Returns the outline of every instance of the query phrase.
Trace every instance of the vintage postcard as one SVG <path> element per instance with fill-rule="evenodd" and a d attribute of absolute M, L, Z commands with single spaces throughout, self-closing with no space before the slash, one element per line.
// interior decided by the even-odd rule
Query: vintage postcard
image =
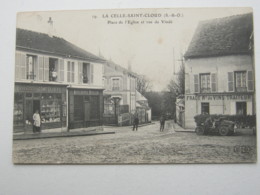
<path fill-rule="evenodd" d="M 18 164 L 155 164 L 178 163 L 253 163 L 257 162 L 256 117 L 256 104 L 254 50 L 253 9 L 249 8 L 175 8 L 170 9 L 134 9 L 22 12 L 17 14 L 15 57 L 14 103 L 13 112 L 13 163 Z"/>

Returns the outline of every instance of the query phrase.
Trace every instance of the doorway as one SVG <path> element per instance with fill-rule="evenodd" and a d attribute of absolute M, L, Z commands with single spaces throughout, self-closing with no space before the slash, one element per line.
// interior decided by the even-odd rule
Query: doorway
<path fill-rule="evenodd" d="M 247 113 L 247 106 L 246 102 L 236 102 L 236 114 L 239 115 L 246 115 Z"/>
<path fill-rule="evenodd" d="M 33 111 L 35 114 L 36 110 L 38 110 L 40 114 L 40 100 L 33 100 Z"/>

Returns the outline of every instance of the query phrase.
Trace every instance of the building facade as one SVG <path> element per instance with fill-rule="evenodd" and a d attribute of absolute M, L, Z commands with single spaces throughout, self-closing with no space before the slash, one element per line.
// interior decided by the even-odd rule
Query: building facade
<path fill-rule="evenodd" d="M 17 29 L 15 65 L 15 84 L 14 107 L 14 131 L 28 131 L 32 130 L 32 119 L 33 113 L 37 110 L 40 112 L 42 123 L 41 129 L 66 128 L 70 129 L 84 127 L 94 127 L 102 125 L 103 121 L 103 96 L 102 71 L 104 60 L 76 46 L 61 38 L 42 33 L 21 29 Z"/>
<path fill-rule="evenodd" d="M 255 105 L 254 68 L 253 51 L 250 43 L 253 31 L 253 21 L 252 14 L 240 15 L 217 19 L 201 22 L 196 31 L 185 55 L 185 128 L 195 128 L 194 115 L 205 113 L 211 114 L 234 115 L 250 115 L 255 114 Z"/>
<path fill-rule="evenodd" d="M 127 123 L 127 124 L 131 123 L 131 119 L 129 113 L 134 114 L 136 111 L 136 95 L 137 75 L 131 71 L 128 70 L 118 65 L 111 61 L 107 61 L 104 67 L 103 72 L 103 85 L 105 89 L 104 94 L 104 122 L 108 124 L 110 123 L 113 124 L 120 122 L 121 123 Z M 118 118 L 119 115 L 123 115 L 119 119 Z"/>

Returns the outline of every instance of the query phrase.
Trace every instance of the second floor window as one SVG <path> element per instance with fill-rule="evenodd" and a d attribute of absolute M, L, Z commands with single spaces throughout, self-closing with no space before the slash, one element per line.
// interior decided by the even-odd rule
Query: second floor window
<path fill-rule="evenodd" d="M 119 78 L 115 79 L 112 79 L 112 90 L 114 91 L 118 91 L 119 89 L 120 83 Z"/>
<path fill-rule="evenodd" d="M 57 81 L 58 73 L 58 59 L 50 58 L 49 59 L 49 81 Z"/>
<path fill-rule="evenodd" d="M 200 89 L 201 93 L 211 92 L 210 83 L 210 74 L 200 74 Z"/>
<path fill-rule="evenodd" d="M 36 56 L 28 55 L 27 56 L 26 72 L 26 78 L 30 80 L 31 80 L 35 79 L 36 75 L 35 76 L 35 72 L 34 68 L 35 70 L 36 60 Z"/>
<path fill-rule="evenodd" d="M 246 71 L 242 71 L 244 72 L 235 72 L 235 87 L 236 91 L 240 92 L 247 91 L 246 80 Z"/>
<path fill-rule="evenodd" d="M 68 61 L 67 64 L 67 82 L 75 83 L 74 82 L 74 62 Z"/>

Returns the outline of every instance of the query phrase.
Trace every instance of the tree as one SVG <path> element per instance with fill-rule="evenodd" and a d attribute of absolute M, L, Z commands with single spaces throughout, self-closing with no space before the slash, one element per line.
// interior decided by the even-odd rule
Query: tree
<path fill-rule="evenodd" d="M 145 95 L 146 92 L 151 91 L 152 87 L 152 83 L 150 81 L 147 77 L 143 75 L 139 75 L 137 79 L 137 91 L 138 91 L 143 95 Z"/>

